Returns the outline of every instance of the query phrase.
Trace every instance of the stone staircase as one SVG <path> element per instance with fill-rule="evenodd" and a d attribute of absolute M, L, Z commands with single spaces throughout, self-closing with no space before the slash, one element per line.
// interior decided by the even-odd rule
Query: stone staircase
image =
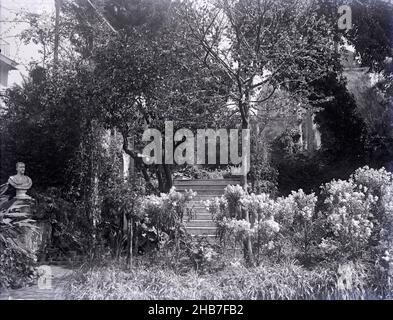
<path fill-rule="evenodd" d="M 224 194 L 224 190 L 227 185 L 233 185 L 240 184 L 240 179 L 233 178 L 229 179 L 208 179 L 186 180 L 174 180 L 174 186 L 176 187 L 176 191 L 183 192 L 186 190 L 192 190 L 198 194 L 190 203 L 188 207 L 192 207 L 194 213 L 191 221 L 186 216 L 184 222 L 186 224 L 186 228 L 191 235 L 214 237 L 216 233 L 216 227 L 212 219 L 211 215 L 205 207 L 203 203 L 204 201 L 212 199 L 215 197 L 219 197 Z"/>

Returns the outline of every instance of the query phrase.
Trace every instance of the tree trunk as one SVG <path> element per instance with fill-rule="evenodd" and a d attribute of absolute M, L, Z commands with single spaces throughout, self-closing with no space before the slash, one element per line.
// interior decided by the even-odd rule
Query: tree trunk
<path fill-rule="evenodd" d="M 247 191 L 248 187 L 247 174 L 247 170 L 244 170 L 244 173 L 241 178 L 241 183 L 245 191 Z M 248 115 L 246 115 L 242 120 L 242 129 L 250 129 L 250 120 Z M 243 162 L 243 166 L 245 165 Z M 251 141 L 247 142 L 250 143 L 250 142 Z"/>
<path fill-rule="evenodd" d="M 172 188 L 173 184 L 172 174 L 171 169 L 169 165 L 164 164 L 163 167 L 165 175 L 166 185 L 167 191 L 168 191 Z"/>
<path fill-rule="evenodd" d="M 161 167 L 160 165 L 156 165 L 155 168 L 157 178 L 159 187 L 159 191 L 163 193 L 166 192 L 165 188 L 165 184 L 163 180 L 161 171 Z"/>
<path fill-rule="evenodd" d="M 170 169 L 168 165 L 162 164 L 158 164 L 160 165 L 156 165 L 156 173 L 159 185 L 159 191 L 163 193 L 167 193 L 171 189 L 173 185 L 172 174 Z"/>
<path fill-rule="evenodd" d="M 252 245 L 251 236 L 247 234 L 244 240 L 244 258 L 248 266 L 252 267 L 255 266 L 255 262 Z M 243 215 L 244 219 L 248 222 L 250 222 L 250 218 L 248 210 L 244 210 L 243 208 Z M 252 227 L 253 227 L 253 225 L 249 226 Z"/>
<path fill-rule="evenodd" d="M 125 132 L 121 131 L 121 133 L 123 137 L 123 147 L 124 152 L 133 158 L 135 162 L 135 167 L 140 170 L 145 180 L 146 184 L 146 186 L 152 190 L 152 191 L 156 191 L 156 189 L 152 183 L 149 174 L 145 165 L 140 157 L 138 157 L 138 153 L 136 150 L 132 149 L 129 148 L 128 138 Z"/>
<path fill-rule="evenodd" d="M 255 261 L 252 246 L 251 235 L 246 235 L 244 242 L 244 257 L 247 264 L 251 267 L 255 265 Z M 242 129 L 250 129 L 249 105 L 247 101 L 247 105 L 243 105 L 243 109 L 245 111 L 242 117 Z M 247 192 L 248 188 L 247 173 L 248 170 L 244 170 L 241 181 L 244 190 Z M 250 218 L 248 210 L 243 210 L 243 219 L 250 223 Z M 249 100 L 249 93 L 246 96 L 248 102 Z M 250 141 L 246 142 L 250 144 Z M 242 165 L 245 166 L 244 162 Z"/>

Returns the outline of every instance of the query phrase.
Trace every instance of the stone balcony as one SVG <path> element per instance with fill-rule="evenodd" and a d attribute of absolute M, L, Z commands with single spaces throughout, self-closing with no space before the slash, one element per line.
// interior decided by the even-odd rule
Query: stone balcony
<path fill-rule="evenodd" d="M 0 50 L 1 48 L 0 57 L 0 89 L 2 88 L 6 88 L 8 85 L 8 77 L 9 71 L 16 70 L 17 70 L 16 65 L 17 67 L 18 63 L 11 59 L 10 56 L 10 45 L 6 42 L 2 40 L 0 40 Z"/>

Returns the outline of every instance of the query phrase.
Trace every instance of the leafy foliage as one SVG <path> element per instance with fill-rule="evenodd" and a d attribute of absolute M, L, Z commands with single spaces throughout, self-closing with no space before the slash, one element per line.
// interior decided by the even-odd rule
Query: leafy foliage
<path fill-rule="evenodd" d="M 229 186 L 222 197 L 205 203 L 217 224 L 220 237 L 224 244 L 240 242 L 247 236 L 251 237 L 257 261 L 281 261 L 287 259 L 296 259 L 306 266 L 315 266 L 323 263 L 335 268 L 353 268 L 344 264 L 349 261 L 364 264 L 368 280 L 382 296 L 391 295 L 391 262 L 389 245 L 392 236 L 391 225 L 390 194 L 393 182 L 392 175 L 383 168 L 379 170 L 363 167 L 355 171 L 348 180 L 334 180 L 322 186 L 318 197 L 314 194 L 305 194 L 302 190 L 294 191 L 286 197 L 272 198 L 267 194 L 246 194 L 240 186 Z M 244 211 L 248 212 L 249 220 L 244 219 Z"/>
<path fill-rule="evenodd" d="M 0 113 L 1 122 L 0 129 L 2 138 L 1 143 L 2 148 L 1 157 L 1 179 L 5 180 L 14 172 L 15 162 L 20 161 L 28 162 L 28 173 L 35 182 L 34 186 L 39 189 L 51 186 L 63 186 L 67 180 L 67 168 L 77 149 L 82 135 L 83 117 L 83 109 L 79 107 L 81 103 L 77 91 L 81 88 L 82 82 L 77 79 L 69 72 L 64 72 L 61 77 L 50 77 L 45 69 L 38 67 L 31 71 L 29 80 L 21 87 L 15 87 L 8 90 L 5 99 L 6 108 Z"/>
<path fill-rule="evenodd" d="M 232 176 L 231 175 L 231 173 L 229 169 L 215 169 L 213 170 L 201 168 L 193 166 L 187 166 L 184 168 L 182 168 L 173 173 L 174 177 L 174 178 L 187 179 L 221 179 Z"/>
<path fill-rule="evenodd" d="M 125 272 L 116 266 L 106 267 L 97 267 L 88 271 L 82 270 L 74 275 L 67 289 L 67 297 L 73 299 L 90 299 L 94 300 L 119 299 L 141 299 L 145 300 L 166 299 L 239 300 L 253 300 L 257 299 L 264 300 L 345 299 L 362 299 L 375 297 L 370 289 L 364 285 L 361 268 L 355 267 L 351 269 L 351 275 L 354 280 L 349 286 L 339 287 L 334 273 L 327 269 L 318 268 L 310 271 L 292 262 L 273 265 L 266 263 L 254 268 L 246 268 L 240 265 L 236 266 L 229 266 L 223 270 L 213 274 L 202 275 L 192 272 L 180 275 L 172 270 L 153 267 L 141 267 L 130 272 Z"/>
<path fill-rule="evenodd" d="M 20 212 L 24 205 L 14 205 L 12 212 L 5 210 L 0 213 L 0 290 L 6 288 L 17 288 L 30 283 L 34 280 L 35 274 L 35 257 L 33 252 L 30 252 L 23 240 L 23 234 L 29 231 L 31 233 L 35 231 L 36 227 L 29 214 Z"/>
<path fill-rule="evenodd" d="M 170 238 L 173 238 L 177 239 L 183 231 L 181 230 L 183 226 L 182 223 L 185 214 L 191 214 L 189 208 L 187 208 L 186 203 L 191 200 L 197 194 L 191 190 L 184 193 L 176 192 L 173 186 L 168 194 L 161 194 L 160 196 L 150 195 L 142 199 L 140 209 L 152 225 L 155 226 L 157 231 L 160 230 L 168 234 Z"/>
<path fill-rule="evenodd" d="M 325 193 L 324 207 L 326 216 L 326 226 L 328 229 L 328 235 L 331 231 L 330 237 L 323 239 L 320 246 L 326 252 L 336 259 L 359 259 L 369 245 L 369 241 L 373 228 L 371 208 L 378 198 L 371 195 L 367 195 L 361 190 L 357 191 L 355 186 L 352 182 L 338 180 L 327 184 L 323 188 L 323 193 Z"/>

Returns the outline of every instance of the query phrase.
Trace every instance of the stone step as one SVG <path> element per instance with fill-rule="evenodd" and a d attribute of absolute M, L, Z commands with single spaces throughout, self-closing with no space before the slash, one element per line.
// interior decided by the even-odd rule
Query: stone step
<path fill-rule="evenodd" d="M 188 205 L 188 208 L 193 210 L 193 212 L 195 212 L 208 213 L 209 212 L 205 206 L 203 205 Z"/>
<path fill-rule="evenodd" d="M 202 201 L 198 199 L 194 198 L 192 198 L 194 199 L 188 202 L 189 206 L 198 207 L 205 207 L 204 203 L 203 202 L 207 200 L 202 200 Z M 212 196 L 211 195 L 210 200 L 211 200 L 216 197 Z"/>
<path fill-rule="evenodd" d="M 192 219 L 194 220 L 186 221 L 184 222 L 186 226 L 186 228 L 193 227 L 206 227 L 215 228 L 216 226 L 214 222 L 210 219 Z"/>
<path fill-rule="evenodd" d="M 215 236 L 216 232 L 216 227 L 186 227 L 186 229 L 190 234 L 195 235 L 208 235 Z"/>
<path fill-rule="evenodd" d="M 189 205 L 188 208 L 195 210 L 193 211 L 202 212 L 208 212 L 208 211 L 206 207 L 207 206 L 201 205 Z"/>
<path fill-rule="evenodd" d="M 187 206 L 187 209 L 191 211 L 193 213 L 209 213 L 208 209 L 204 206 L 189 206 L 191 205 Z"/>
<path fill-rule="evenodd" d="M 227 186 L 228 185 L 182 185 L 178 186 L 174 186 L 176 187 L 176 191 L 182 192 L 186 190 L 190 190 L 190 189 L 194 191 L 205 190 L 220 190 L 224 191 Z"/>
<path fill-rule="evenodd" d="M 220 193 L 218 194 L 224 194 L 225 190 L 225 188 L 221 188 L 217 186 L 208 186 L 204 187 L 198 186 L 193 186 L 195 187 L 187 188 L 176 188 L 176 191 L 183 193 L 183 192 L 192 190 L 193 192 L 197 192 L 197 194 L 203 193 L 210 194 L 210 193 L 213 195 L 218 192 Z"/>
<path fill-rule="evenodd" d="M 177 188 L 181 186 L 186 186 L 187 188 L 190 186 L 206 186 L 210 185 L 217 186 L 222 186 L 226 187 L 228 185 L 235 185 L 240 184 L 240 180 L 230 179 L 197 179 L 195 180 L 174 180 L 174 181 L 173 185 Z"/>
<path fill-rule="evenodd" d="M 189 220 L 188 216 L 185 216 L 183 220 L 184 221 L 201 220 L 212 220 L 212 215 L 209 213 L 195 213 Z"/>
<path fill-rule="evenodd" d="M 209 199 L 212 199 L 216 197 L 220 197 L 221 196 L 217 196 L 206 194 L 200 194 L 202 195 L 197 194 L 192 200 L 193 201 L 205 201 Z M 203 205 L 203 203 L 200 204 Z"/>
<path fill-rule="evenodd" d="M 196 189 L 191 189 L 192 191 L 197 193 L 196 197 L 200 195 L 204 196 L 208 196 L 213 197 L 220 196 L 224 194 L 224 190 L 223 189 L 221 190 L 217 189 L 211 190 L 205 190 L 201 189 L 195 190 Z M 178 190 L 176 191 L 183 192 L 179 190 Z"/>
<path fill-rule="evenodd" d="M 193 208 L 192 213 L 192 215 L 211 215 L 211 214 L 207 209 L 203 208 Z"/>
<path fill-rule="evenodd" d="M 206 236 L 207 240 L 212 241 L 211 243 L 214 244 L 216 240 L 215 237 L 216 239 L 216 234 L 191 234 L 191 237 L 195 238 L 196 237 L 201 237 L 205 238 Z"/>
<path fill-rule="evenodd" d="M 229 185 L 235 185 L 240 184 L 240 179 L 233 178 L 231 179 L 205 179 L 183 180 L 175 180 L 174 185 L 177 191 L 182 192 L 186 190 L 191 190 L 198 193 L 188 204 L 188 208 L 192 208 L 193 212 L 192 219 L 188 219 L 187 214 L 184 218 L 184 222 L 187 230 L 192 236 L 202 236 L 215 237 L 217 228 L 213 220 L 211 215 L 204 204 L 205 201 L 214 199 L 215 197 L 219 197 L 223 195 L 228 184 Z"/>

